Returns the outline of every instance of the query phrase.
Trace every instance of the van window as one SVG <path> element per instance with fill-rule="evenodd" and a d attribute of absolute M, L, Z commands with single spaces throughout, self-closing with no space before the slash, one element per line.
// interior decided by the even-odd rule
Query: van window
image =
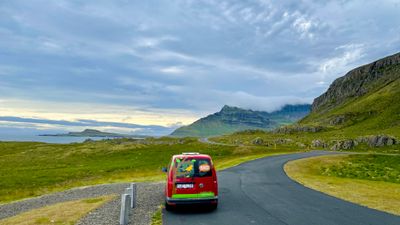
<path fill-rule="evenodd" d="M 210 161 L 207 159 L 201 159 L 197 161 L 198 172 L 198 176 L 200 177 L 203 177 L 212 176 L 211 165 Z"/>
<path fill-rule="evenodd" d="M 182 158 L 184 159 L 176 159 L 174 165 L 176 169 L 176 170 L 175 174 L 176 178 L 186 178 L 199 177 L 203 177 L 212 176 L 211 164 L 210 160 L 206 159 L 186 158 Z"/>
<path fill-rule="evenodd" d="M 194 176 L 195 172 L 194 168 L 195 160 L 193 159 L 194 160 L 188 158 L 184 159 L 176 159 L 175 167 L 176 169 L 176 178 L 190 178 Z"/>

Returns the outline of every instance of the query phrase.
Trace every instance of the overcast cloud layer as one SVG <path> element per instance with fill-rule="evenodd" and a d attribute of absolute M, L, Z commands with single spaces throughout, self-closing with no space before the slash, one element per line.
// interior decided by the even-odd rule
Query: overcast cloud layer
<path fill-rule="evenodd" d="M 364 0 L 346 1 L 316 1 L 304 0 L 294 1 L 242 0 L 232 1 L 210 0 L 177 1 L 173 0 L 159 1 L 60 1 L 0 1 L 0 116 L 8 116 L 75 121 L 81 119 L 138 124 L 172 126 L 193 122 L 196 118 L 217 111 L 225 104 L 254 109 L 271 111 L 289 103 L 311 103 L 313 99 L 323 93 L 334 79 L 355 67 L 400 51 L 400 4 L 399 0 L 373 1 Z"/>

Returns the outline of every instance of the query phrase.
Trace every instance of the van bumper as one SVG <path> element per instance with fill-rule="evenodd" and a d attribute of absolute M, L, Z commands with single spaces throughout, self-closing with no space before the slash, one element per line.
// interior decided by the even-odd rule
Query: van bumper
<path fill-rule="evenodd" d="M 166 197 L 166 203 L 169 205 L 182 205 L 201 204 L 218 204 L 218 197 L 206 198 L 181 198 L 183 199 L 177 198 L 172 198 Z"/>

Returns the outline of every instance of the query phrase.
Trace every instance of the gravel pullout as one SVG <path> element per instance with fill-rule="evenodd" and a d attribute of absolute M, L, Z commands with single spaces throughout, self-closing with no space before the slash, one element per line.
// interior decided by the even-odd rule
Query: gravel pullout
<path fill-rule="evenodd" d="M 0 220 L 5 218 L 14 216 L 21 213 L 46 206 L 62 202 L 88 198 L 93 198 L 105 195 L 117 194 L 118 197 L 91 212 L 76 223 L 79 225 L 119 225 L 119 220 L 121 199 L 120 197 L 127 187 L 129 187 L 129 183 L 115 183 L 113 184 L 108 184 L 84 187 L 76 188 L 61 192 L 50 194 L 6 204 L 0 205 Z M 137 183 L 137 204 L 130 214 L 130 224 L 133 225 L 150 225 L 151 217 L 163 200 L 163 189 L 164 183 L 158 182 L 160 183 Z"/>
<path fill-rule="evenodd" d="M 92 198 L 101 196 L 106 195 L 115 194 L 119 194 L 123 192 L 125 188 L 130 185 L 127 183 L 116 183 L 112 184 L 108 184 L 92 186 L 76 188 L 71 189 L 66 191 L 49 194 L 38 197 L 28 199 L 0 205 L 0 219 L 10 217 L 33 209 L 40 208 L 46 206 L 55 204 L 61 202 L 69 201 L 87 198 Z"/>
<path fill-rule="evenodd" d="M 129 223 L 131 225 L 146 225 L 150 224 L 152 216 L 158 208 L 164 201 L 164 187 L 165 183 L 153 183 L 148 185 L 140 184 L 138 186 L 138 192 L 137 207 L 133 211 L 133 219 L 131 215 L 130 221 L 134 221 Z"/>
<path fill-rule="evenodd" d="M 163 200 L 163 189 L 164 183 L 137 183 L 137 198 L 136 207 L 131 211 L 130 215 L 129 224 L 132 225 L 146 225 L 150 224 L 152 215 L 159 207 Z M 119 225 L 119 219 L 121 203 L 121 198 L 119 197 L 102 206 L 91 212 L 80 220 L 76 225 Z"/>

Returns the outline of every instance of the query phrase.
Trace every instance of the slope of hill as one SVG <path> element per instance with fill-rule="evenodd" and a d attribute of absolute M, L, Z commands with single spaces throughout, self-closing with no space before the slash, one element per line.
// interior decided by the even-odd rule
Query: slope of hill
<path fill-rule="evenodd" d="M 303 105 L 286 105 L 280 110 L 270 113 L 261 111 L 257 111 L 242 109 L 237 107 L 233 107 L 225 105 L 221 110 L 221 111 L 200 119 L 190 125 L 181 127 L 174 131 L 171 135 L 174 136 L 197 136 L 201 137 L 221 135 L 249 129 L 270 130 L 279 126 L 293 123 L 308 114 L 310 110 L 310 105 L 305 104 Z"/>
<path fill-rule="evenodd" d="M 325 93 L 315 99 L 312 105 L 311 113 L 293 125 L 284 126 L 271 132 L 256 131 L 248 132 L 240 132 L 210 139 L 213 141 L 230 144 L 242 144 L 275 146 L 277 143 L 298 148 L 364 151 L 379 147 L 378 152 L 400 153 L 400 53 L 398 53 L 357 68 L 349 72 L 344 76 L 336 79 Z"/>
<path fill-rule="evenodd" d="M 393 134 L 400 132 L 400 53 L 398 53 L 373 62 L 355 69 L 349 72 L 344 76 L 339 78 L 334 81 L 326 92 L 314 100 L 312 107 L 312 113 L 300 121 L 300 125 L 317 125 L 359 133 L 371 133 L 383 132 Z"/>

